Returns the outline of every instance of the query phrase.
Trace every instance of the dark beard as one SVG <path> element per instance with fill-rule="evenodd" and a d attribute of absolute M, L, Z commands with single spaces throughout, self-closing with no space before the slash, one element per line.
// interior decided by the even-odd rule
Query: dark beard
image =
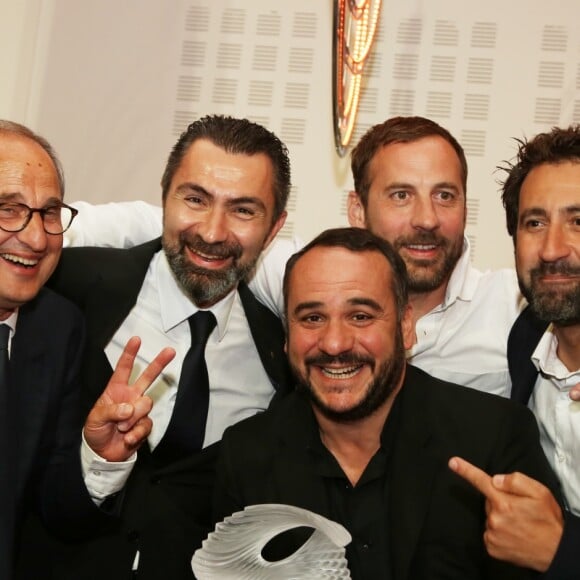
<path fill-rule="evenodd" d="M 238 262 L 243 250 L 240 244 L 222 242 L 214 244 L 207 244 L 199 235 L 189 236 L 182 232 L 177 244 L 170 244 L 163 238 L 163 248 L 174 277 L 185 294 L 199 307 L 209 307 L 216 303 L 228 294 L 243 279 L 251 272 L 257 259 L 245 264 Z M 212 270 L 203 268 L 191 263 L 185 255 L 185 246 L 207 255 L 222 259 L 233 258 L 231 266 L 220 270 Z"/>
<path fill-rule="evenodd" d="M 567 290 L 554 288 L 548 289 L 542 288 L 542 283 L 539 279 L 545 275 L 559 274 L 573 276 L 580 276 L 580 268 L 575 268 L 564 262 L 542 263 L 537 267 L 532 269 L 529 274 L 530 282 L 526 283 L 518 273 L 518 280 L 521 291 L 528 302 L 533 312 L 538 319 L 547 323 L 552 322 L 559 326 L 568 326 L 580 324 L 580 284 L 576 283 L 573 287 Z"/>
<path fill-rule="evenodd" d="M 303 376 L 294 364 L 290 363 L 295 376 L 298 380 L 297 390 L 307 395 L 315 407 L 328 419 L 337 423 L 348 423 L 358 421 L 371 415 L 385 403 L 398 385 L 405 368 L 405 354 L 401 329 L 397 328 L 393 356 L 384 362 L 379 369 L 378 373 L 367 388 L 365 395 L 357 405 L 345 411 L 336 411 L 325 405 L 314 391 L 307 376 Z M 332 363 L 353 364 L 370 364 L 373 372 L 375 368 L 374 360 L 348 353 L 334 357 L 322 354 L 305 360 L 307 368 L 309 364 L 327 365 Z"/>
<path fill-rule="evenodd" d="M 430 260 L 411 260 L 404 258 L 407 268 L 409 291 L 413 293 L 423 293 L 430 292 L 438 288 L 447 281 L 460 258 L 463 248 L 463 236 L 458 240 L 450 241 L 432 232 L 424 232 L 408 237 L 402 237 L 395 240 L 393 246 L 401 256 L 400 250 L 408 244 L 429 244 L 436 245 L 444 250 L 443 262 L 437 265 Z"/>

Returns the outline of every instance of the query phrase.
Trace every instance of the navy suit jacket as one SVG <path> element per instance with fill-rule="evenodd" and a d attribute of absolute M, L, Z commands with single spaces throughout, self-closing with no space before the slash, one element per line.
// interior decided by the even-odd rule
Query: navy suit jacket
<path fill-rule="evenodd" d="M 11 578 L 14 553 L 20 546 L 20 526 L 29 511 L 37 510 L 45 522 L 58 532 L 76 534 L 88 523 L 93 523 L 103 517 L 90 498 L 83 481 L 80 460 L 80 448 L 83 419 L 79 405 L 80 389 L 78 380 L 84 333 L 81 314 L 71 303 L 47 289 L 42 289 L 36 298 L 20 308 L 10 353 L 7 429 L 9 436 L 9 447 L 2 450 L 9 455 L 1 459 L 0 526 L 0 579 Z"/>
<path fill-rule="evenodd" d="M 146 444 L 139 450 L 137 463 L 124 489 L 120 516 L 105 534 L 101 534 L 91 542 L 75 546 L 65 546 L 65 557 L 55 559 L 55 578 L 129 580 L 136 551 L 140 552 L 139 579 L 146 580 L 193 578 L 190 563 L 192 554 L 206 536 L 211 527 L 211 501 L 218 444 L 214 444 L 187 458 L 169 465 L 157 465 Z M 127 250 L 107 248 L 73 248 L 65 250 L 50 284 L 79 305 L 85 316 L 87 327 L 87 347 L 83 365 L 84 398 L 87 410 L 93 404 L 113 372 L 103 350 L 135 304 L 153 255 L 162 248 L 158 239 Z M 286 358 L 283 351 L 284 335 L 280 321 L 272 312 L 258 302 L 244 284 L 240 284 L 238 290 L 261 361 L 275 389 L 274 403 L 288 391 L 292 384 Z"/>
<path fill-rule="evenodd" d="M 531 357 L 539 341 L 549 325 L 536 318 L 528 306 L 520 315 L 513 326 L 508 339 L 508 363 L 512 385 L 511 398 L 527 405 L 534 388 L 538 375 L 538 371 L 531 361 Z M 564 532 L 558 550 L 550 568 L 543 577 L 547 580 L 578 580 L 580 576 L 580 558 L 578 558 L 578 550 L 580 546 L 580 517 L 565 512 L 565 521 Z"/>
<path fill-rule="evenodd" d="M 537 425 L 530 411 L 503 398 L 443 382 L 409 365 L 402 389 L 392 455 L 388 468 L 386 520 L 388 531 L 392 580 L 503 580 L 535 577 L 531 571 L 512 566 L 489 557 L 483 543 L 486 516 L 483 496 L 449 469 L 447 463 L 451 456 L 459 455 L 488 472 L 503 473 L 518 470 L 535 477 L 553 489 L 557 484 L 539 443 Z M 308 401 L 300 393 L 292 393 L 275 408 L 230 427 L 224 434 L 218 467 L 214 500 L 215 517 L 219 520 L 248 505 L 266 503 L 280 503 L 298 506 L 332 518 L 324 481 L 308 456 L 312 437 L 319 437 L 317 425 Z"/>

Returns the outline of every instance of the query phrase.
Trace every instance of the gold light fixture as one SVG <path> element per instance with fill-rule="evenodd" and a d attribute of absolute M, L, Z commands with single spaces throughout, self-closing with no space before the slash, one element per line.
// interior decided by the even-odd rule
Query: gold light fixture
<path fill-rule="evenodd" d="M 334 19 L 333 62 L 333 107 L 335 142 L 337 151 L 340 156 L 344 156 L 351 139 L 358 111 L 363 70 L 370 54 L 374 39 L 380 12 L 381 0 L 335 0 Z"/>

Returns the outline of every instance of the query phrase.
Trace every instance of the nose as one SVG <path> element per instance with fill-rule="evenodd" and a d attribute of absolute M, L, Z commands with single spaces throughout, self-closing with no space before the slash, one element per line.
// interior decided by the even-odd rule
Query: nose
<path fill-rule="evenodd" d="M 413 227 L 426 230 L 435 230 L 439 225 L 439 218 L 433 201 L 430 197 L 426 199 L 418 197 L 413 208 L 412 220 L 411 221 Z"/>
<path fill-rule="evenodd" d="M 341 320 L 329 320 L 325 326 L 321 330 L 318 342 L 318 347 L 322 352 L 334 356 L 351 351 L 355 342 L 354 332 L 347 323 Z"/>
<path fill-rule="evenodd" d="M 567 236 L 562 227 L 557 224 L 550 224 L 546 231 L 540 251 L 540 257 L 545 262 L 553 262 L 566 257 L 569 255 L 571 247 Z"/>
<path fill-rule="evenodd" d="M 33 213 L 29 222 L 24 229 L 17 233 L 18 239 L 30 249 L 36 252 L 41 252 L 45 250 L 47 245 L 47 235 L 44 229 L 42 218 L 39 213 Z"/>
<path fill-rule="evenodd" d="M 225 241 L 227 238 L 229 233 L 227 225 L 227 217 L 224 211 L 220 208 L 212 207 L 206 213 L 203 220 L 199 223 L 197 231 L 198 233 L 206 243 L 217 243 Z"/>

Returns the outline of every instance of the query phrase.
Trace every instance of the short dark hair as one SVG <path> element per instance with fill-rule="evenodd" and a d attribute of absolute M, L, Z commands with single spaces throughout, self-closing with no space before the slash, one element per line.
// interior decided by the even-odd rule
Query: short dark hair
<path fill-rule="evenodd" d="M 518 146 L 515 162 L 504 162 L 504 166 L 497 167 L 508 175 L 502 185 L 502 202 L 506 212 L 506 223 L 508 232 L 515 242 L 517 231 L 519 207 L 519 198 L 522 185 L 529 173 L 536 167 L 543 164 L 557 164 L 569 161 L 580 164 L 580 124 L 562 128 L 554 127 L 548 132 L 540 133 L 530 140 L 516 139 Z"/>
<path fill-rule="evenodd" d="M 6 120 L 0 120 L 0 133 L 6 133 L 15 135 L 29 139 L 39 145 L 47 154 L 50 158 L 56 171 L 61 197 L 64 198 L 65 186 L 64 172 L 60 161 L 54 149 L 46 139 L 37 134 L 27 127 L 18 123 Z"/>
<path fill-rule="evenodd" d="M 325 230 L 299 251 L 291 256 L 286 265 L 283 283 L 283 293 L 287 318 L 289 283 L 291 273 L 299 259 L 313 249 L 319 247 L 341 247 L 355 253 L 370 252 L 378 252 L 382 254 L 389 264 L 392 272 L 391 289 L 394 295 L 399 321 L 408 302 L 408 290 L 407 273 L 405 263 L 389 242 L 377 236 L 366 229 L 355 227 L 344 227 Z"/>
<path fill-rule="evenodd" d="M 275 201 L 273 221 L 277 220 L 284 210 L 289 196 L 291 184 L 291 174 L 289 157 L 287 148 L 277 136 L 262 126 L 249 120 L 220 115 L 207 115 L 191 123 L 181 135 L 170 153 L 161 181 L 163 201 L 165 200 L 173 178 L 183 158 L 192 144 L 196 141 L 202 139 L 208 140 L 228 153 L 249 155 L 264 154 L 271 160 L 274 171 L 274 195 Z"/>
<path fill-rule="evenodd" d="M 456 153 L 460 164 L 462 185 L 466 194 L 468 169 L 466 157 L 462 147 L 449 131 L 427 118 L 416 116 L 409 117 L 393 117 L 382 123 L 373 126 L 366 132 L 351 152 L 351 167 L 355 189 L 365 209 L 367 207 L 370 184 L 369 166 L 379 149 L 390 144 L 399 143 L 410 143 L 427 137 L 438 136 L 442 138 L 450 144 Z"/>

